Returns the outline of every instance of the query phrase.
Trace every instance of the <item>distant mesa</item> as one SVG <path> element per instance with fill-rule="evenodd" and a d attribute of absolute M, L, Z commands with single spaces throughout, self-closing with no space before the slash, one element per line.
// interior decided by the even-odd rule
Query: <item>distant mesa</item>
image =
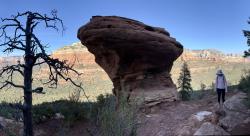
<path fill-rule="evenodd" d="M 78 37 L 81 41 L 88 49 L 92 53 L 95 55 L 95 61 L 106 71 L 113 83 L 114 87 L 113 93 L 118 96 L 125 95 L 130 100 L 143 100 L 142 102 L 147 106 L 149 106 L 168 101 L 173 101 L 177 99 L 177 94 L 176 87 L 171 78 L 170 73 L 174 61 L 180 56 L 183 51 L 183 46 L 173 38 L 171 37 L 169 33 L 162 28 L 154 27 L 150 26 L 138 21 L 126 18 L 114 16 L 95 16 L 91 18 L 90 22 L 83 26 L 78 31 Z"/>
<path fill-rule="evenodd" d="M 94 60 L 94 55 L 88 52 L 87 48 L 84 46 L 79 42 L 75 43 L 74 43 L 71 45 L 65 46 L 59 49 L 52 53 L 52 57 L 55 58 L 59 58 L 61 60 L 67 60 L 67 63 L 70 64 L 74 64 L 75 68 L 81 68 L 89 66 L 94 66 L 96 67 L 97 65 Z"/>
<path fill-rule="evenodd" d="M 184 49 L 184 50 L 184 51 L 180 58 L 180 59 L 185 61 L 196 60 L 207 60 L 219 62 L 249 62 L 249 60 L 245 58 L 244 59 L 242 54 L 234 54 L 232 53 L 226 54 L 220 51 L 213 49 L 194 50 Z"/>
<path fill-rule="evenodd" d="M 245 62 L 250 62 L 250 60 L 245 58 L 243 58 L 243 54 L 228 53 L 228 54 L 225 53 L 221 51 L 214 49 L 199 49 L 194 50 L 188 49 L 184 49 L 182 54 L 181 55 L 177 60 L 178 61 L 201 61 L 206 60 L 204 61 L 221 62 L 238 62 L 236 63 Z M 81 42 L 77 42 L 70 45 L 66 45 L 63 47 L 53 52 L 52 56 L 53 56 L 62 60 L 67 60 L 71 63 L 75 62 L 75 66 L 79 65 L 90 64 L 95 64 L 95 58 L 88 50 Z M 3 62 L 7 62 L 15 59 L 11 59 L 3 58 L 0 57 L 0 63 Z M 85 60 L 83 61 L 74 61 L 76 60 Z"/>
<path fill-rule="evenodd" d="M 8 57 L 0 57 L 0 68 L 7 65 L 17 64 L 17 63 L 19 60 L 22 64 L 23 62 L 23 60 L 21 56 L 10 56 Z"/>
<path fill-rule="evenodd" d="M 198 50 L 184 49 L 182 54 L 181 55 L 177 60 L 178 61 L 201 61 L 206 60 L 204 61 L 221 62 L 227 62 L 231 63 L 238 62 L 236 63 L 246 62 L 250 62 L 250 58 L 243 58 L 243 54 L 227 53 L 227 54 L 215 49 L 200 49 Z M 52 55 L 54 58 L 58 58 L 61 60 L 68 60 L 69 63 L 72 64 L 74 63 L 76 67 L 80 67 L 84 65 L 89 66 L 89 65 L 93 65 L 97 66 L 95 60 L 95 58 L 93 54 L 89 53 L 88 49 L 80 42 L 75 42 L 77 43 L 73 43 L 70 45 L 66 45 L 59 49 L 53 52 Z M 0 57 L 0 66 L 10 65 L 12 64 L 16 64 L 18 60 L 23 61 L 21 56 L 10 56 L 8 57 Z"/>

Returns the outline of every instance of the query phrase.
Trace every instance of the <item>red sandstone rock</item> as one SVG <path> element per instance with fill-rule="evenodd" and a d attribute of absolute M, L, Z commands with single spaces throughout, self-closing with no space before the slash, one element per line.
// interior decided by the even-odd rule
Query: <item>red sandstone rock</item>
<path fill-rule="evenodd" d="M 95 55 L 95 61 L 106 71 L 113 83 L 114 87 L 114 93 L 119 96 L 122 94 L 127 94 L 128 99 L 141 98 L 145 104 L 152 105 L 167 101 L 172 101 L 177 99 L 177 93 L 176 88 L 169 74 L 174 61 L 181 55 L 183 48 L 181 44 L 171 37 L 169 33 L 162 28 L 152 27 L 137 21 L 125 18 L 113 16 L 93 16 L 90 22 L 80 28 L 78 32 L 78 37 L 81 41 L 88 49 L 88 50 Z"/>

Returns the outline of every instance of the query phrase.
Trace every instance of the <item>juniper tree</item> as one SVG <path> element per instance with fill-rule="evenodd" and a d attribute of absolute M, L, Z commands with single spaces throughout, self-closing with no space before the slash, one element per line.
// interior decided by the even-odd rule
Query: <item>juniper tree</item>
<path fill-rule="evenodd" d="M 188 100 L 190 98 L 190 94 L 193 89 L 192 90 L 191 83 L 191 76 L 188 66 L 186 62 L 185 61 L 181 69 L 180 75 L 178 79 L 178 89 L 180 93 L 181 99 L 184 100 Z"/>
<path fill-rule="evenodd" d="M 72 65 L 67 64 L 66 61 L 61 61 L 57 59 L 52 58 L 46 51 L 47 46 L 42 43 L 37 36 L 34 30 L 41 24 L 48 28 L 58 31 L 59 30 L 64 30 L 63 21 L 57 17 L 57 13 L 54 9 L 50 15 L 42 14 L 36 12 L 32 12 L 28 11 L 23 13 L 17 13 L 17 15 L 13 15 L 9 18 L 2 19 L 2 23 L 3 23 L 0 27 L 1 32 L 0 33 L 0 47 L 4 49 L 3 52 L 8 53 L 12 53 L 16 51 L 21 51 L 23 54 L 23 58 L 24 62 L 22 65 L 21 61 L 18 61 L 17 64 L 3 67 L 0 71 L 1 82 L 0 83 L 0 90 L 6 88 L 13 87 L 22 89 L 24 94 L 24 102 L 20 105 L 15 105 L 23 111 L 24 135 L 27 136 L 33 136 L 32 119 L 32 93 L 43 93 L 43 87 L 39 87 L 35 88 L 32 86 L 33 78 L 33 68 L 37 66 L 43 65 L 47 65 L 48 71 L 48 79 L 45 81 L 41 81 L 43 85 L 54 88 L 56 88 L 60 79 L 68 81 L 78 88 L 83 89 L 81 83 L 78 83 L 69 76 L 73 74 L 77 76 L 81 75 L 74 69 Z M 13 79 L 16 74 L 20 74 L 22 76 L 23 84 L 16 83 Z"/>

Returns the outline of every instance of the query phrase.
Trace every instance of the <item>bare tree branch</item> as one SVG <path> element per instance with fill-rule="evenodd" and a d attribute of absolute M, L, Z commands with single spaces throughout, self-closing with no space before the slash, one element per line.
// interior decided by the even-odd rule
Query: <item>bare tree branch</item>
<path fill-rule="evenodd" d="M 6 42 L 0 44 L 0 46 L 6 46 L 4 52 L 13 52 L 13 50 L 21 50 L 26 51 L 26 44 L 24 43 L 27 39 L 23 39 L 28 35 L 32 36 L 31 37 L 31 50 L 32 54 L 26 55 L 26 59 L 30 59 L 33 60 L 32 67 L 44 64 L 48 64 L 49 72 L 48 81 L 43 83 L 49 85 L 49 87 L 56 88 L 58 84 L 59 78 L 68 81 L 77 87 L 81 88 L 83 90 L 82 84 L 78 84 L 70 77 L 69 73 L 79 76 L 82 74 L 73 69 L 73 65 L 68 65 L 66 61 L 61 61 L 57 59 L 51 58 L 46 52 L 45 48 L 46 48 L 36 36 L 33 32 L 36 27 L 39 23 L 43 22 L 47 28 L 51 28 L 57 31 L 59 30 L 57 23 L 61 24 L 61 27 L 64 31 L 64 26 L 62 20 L 57 17 L 57 13 L 54 9 L 51 13 L 52 17 L 50 17 L 45 14 L 43 15 L 36 12 L 32 12 L 28 11 L 23 13 L 19 13 L 11 18 L 2 19 L 2 22 L 12 22 L 1 26 L 2 33 L 0 37 L 4 35 Z M 23 71 L 18 67 L 16 67 L 21 65 L 15 65 L 3 68 L 4 72 L 7 72 L 8 76 L 8 80 L 12 81 L 12 76 L 14 72 L 19 72 L 23 76 Z M 28 34 L 27 31 L 18 19 L 23 16 L 27 16 L 30 20 L 30 31 Z M 6 32 L 8 28 L 15 28 L 14 38 L 9 37 Z M 36 61 L 41 60 L 40 63 Z M 0 74 L 0 76 L 2 75 L 4 74 Z"/>
<path fill-rule="evenodd" d="M 32 124 L 32 115 L 31 111 L 32 103 L 32 93 L 44 93 L 43 87 L 38 87 L 34 89 L 32 87 L 33 78 L 32 77 L 32 71 L 34 66 L 48 65 L 49 73 L 48 77 L 48 81 L 44 83 L 52 87 L 57 87 L 60 78 L 69 82 L 83 91 L 82 84 L 75 81 L 70 77 L 72 73 L 73 74 L 78 76 L 82 75 L 74 69 L 72 65 L 67 64 L 67 61 L 61 61 L 57 59 L 52 58 L 46 52 L 47 46 L 43 44 L 35 34 L 34 31 L 39 24 L 45 24 L 45 28 L 51 28 L 57 31 L 61 28 L 64 29 L 63 21 L 57 17 L 57 13 L 54 9 L 49 16 L 43 13 L 43 15 L 36 12 L 32 12 L 28 11 L 23 13 L 17 13 L 17 15 L 14 15 L 9 18 L 2 19 L 2 23 L 6 23 L 0 26 L 0 42 L 5 41 L 0 44 L 0 47 L 4 47 L 3 52 L 11 53 L 17 50 L 24 52 L 24 64 L 20 64 L 20 61 L 18 64 L 4 67 L 0 70 L 0 77 L 2 78 L 0 84 L 0 89 L 13 87 L 20 88 L 24 89 L 24 103 L 21 107 L 23 111 L 24 117 L 24 131 L 25 135 L 33 135 Z M 17 72 L 23 76 L 24 85 L 18 85 L 14 83 L 14 76 Z M 10 37 L 8 32 L 13 32 Z M 23 19 L 25 19 L 26 23 L 23 23 Z M 84 91 L 85 96 L 87 97 L 85 93 Z"/>
<path fill-rule="evenodd" d="M 21 74 L 23 77 L 24 75 L 24 74 L 22 70 L 23 67 L 24 69 L 24 65 L 22 64 L 18 64 L 16 65 L 6 66 L 1 69 L 0 72 L 0 77 L 5 76 L 2 74 L 7 74 L 7 75 L 13 72 L 17 72 Z"/>
<path fill-rule="evenodd" d="M 0 89 L 2 89 L 9 86 L 9 85 L 14 87 L 24 89 L 24 86 L 15 84 L 12 82 L 5 80 L 7 81 L 4 81 L 2 86 L 0 86 Z"/>

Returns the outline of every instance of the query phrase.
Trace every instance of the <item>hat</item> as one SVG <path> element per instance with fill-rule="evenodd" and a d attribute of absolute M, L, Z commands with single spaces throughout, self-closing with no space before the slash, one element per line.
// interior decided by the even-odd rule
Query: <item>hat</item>
<path fill-rule="evenodd" d="M 216 74 L 219 75 L 223 75 L 223 73 L 221 69 L 219 69 Z"/>

